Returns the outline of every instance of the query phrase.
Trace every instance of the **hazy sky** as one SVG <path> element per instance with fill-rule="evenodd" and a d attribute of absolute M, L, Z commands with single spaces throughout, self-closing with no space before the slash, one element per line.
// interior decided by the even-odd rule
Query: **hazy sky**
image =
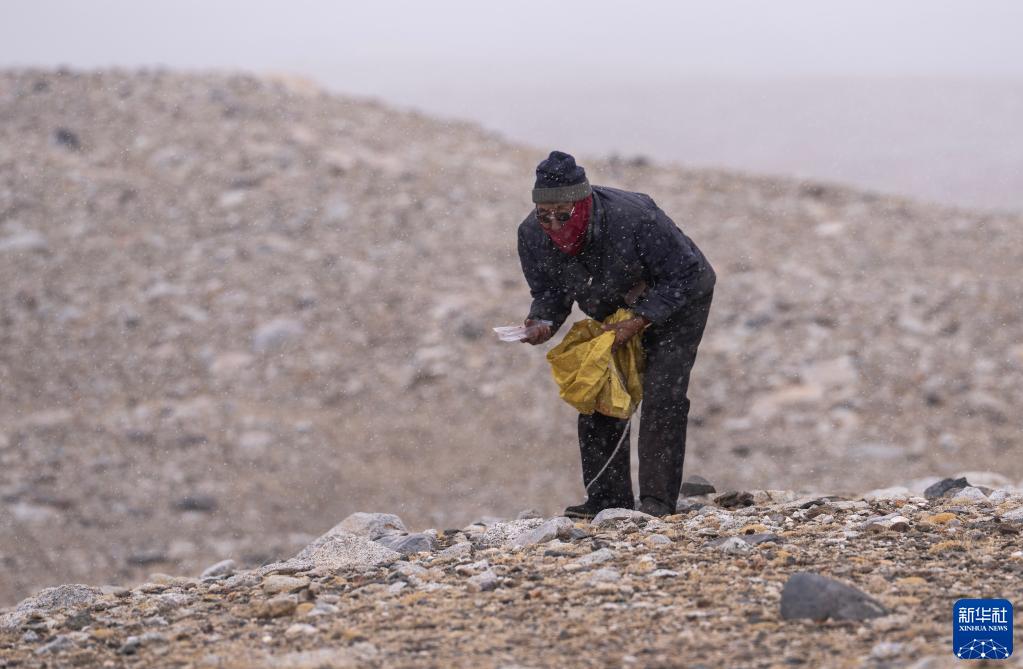
<path fill-rule="evenodd" d="M 372 96 L 437 115 L 475 120 L 539 151 L 554 147 L 580 154 L 644 154 L 664 161 L 829 179 L 946 202 L 1023 209 L 1023 7 L 1023 0 L 956 1 L 926 0 L 733 0 L 617 2 L 602 0 L 573 1 L 457 2 L 446 0 L 333 2 L 306 0 L 5 0 L 0 7 L 0 66 L 136 67 L 142 65 L 299 73 L 342 93 Z"/>
<path fill-rule="evenodd" d="M 0 64 L 66 64 L 81 66 L 152 64 L 315 70 L 355 65 L 361 86 L 366 75 L 440 77 L 481 71 L 507 79 L 629 75 L 659 78 L 664 74 L 760 76 L 822 74 L 902 75 L 1023 75 L 1023 3 L 1018 0 L 961 1 L 919 0 L 852 1 L 842 0 L 749 0 L 613 2 L 597 0 L 576 1 L 456 2 L 452 0 L 348 2 L 300 0 L 6 0 L 0 13 Z"/>

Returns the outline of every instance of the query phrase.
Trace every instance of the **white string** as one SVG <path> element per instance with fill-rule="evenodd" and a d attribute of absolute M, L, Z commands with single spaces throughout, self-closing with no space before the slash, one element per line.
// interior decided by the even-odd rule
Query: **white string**
<path fill-rule="evenodd" d="M 625 438 L 629 431 L 631 423 L 631 416 L 638 410 L 641 405 L 642 401 L 630 415 L 616 446 L 609 458 L 598 473 L 585 487 L 585 492 L 588 494 L 590 488 L 599 478 L 609 466 L 620 449 Z M 615 374 L 620 383 L 623 388 L 628 388 L 626 381 L 623 376 L 616 363 L 613 353 L 610 360 L 610 371 Z"/>
<path fill-rule="evenodd" d="M 627 422 L 616 447 L 607 461 L 595 477 L 586 485 L 585 490 L 588 494 L 590 488 L 599 478 L 609 466 L 622 445 L 631 425 L 631 415 Z"/>

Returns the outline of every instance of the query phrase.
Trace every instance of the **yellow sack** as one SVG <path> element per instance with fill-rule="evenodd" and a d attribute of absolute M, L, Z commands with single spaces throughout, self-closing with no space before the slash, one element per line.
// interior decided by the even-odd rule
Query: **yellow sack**
<path fill-rule="evenodd" d="M 642 375 L 645 362 L 640 333 L 635 336 L 612 355 L 611 348 L 616 336 L 613 331 L 606 332 L 601 329 L 601 323 L 593 319 L 585 319 L 574 324 L 561 342 L 546 354 L 561 397 L 583 414 L 599 413 L 618 418 L 629 418 L 642 400 Z M 634 317 L 632 310 L 620 309 L 605 320 L 603 324 L 619 323 Z"/>

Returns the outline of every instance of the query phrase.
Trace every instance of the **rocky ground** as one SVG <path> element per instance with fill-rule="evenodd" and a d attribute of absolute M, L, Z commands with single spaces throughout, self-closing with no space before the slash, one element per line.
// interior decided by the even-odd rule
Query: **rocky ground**
<path fill-rule="evenodd" d="M 917 493 L 906 488 L 872 491 L 855 499 L 778 490 L 728 491 L 684 498 L 677 514 L 660 519 L 625 509 L 603 511 L 591 523 L 522 512 L 516 520 L 483 519 L 462 529 L 409 533 L 399 517 L 386 514 L 354 513 L 290 559 L 243 570 L 229 560 L 209 567 L 199 578 L 154 574 L 137 587 L 66 585 L 43 590 L 0 616 L 0 667 L 189 667 L 307 669 L 330 667 L 851 667 L 932 669 L 962 666 L 951 649 L 951 610 L 955 599 L 985 597 L 1023 601 L 1023 488 L 1007 485 L 994 488 L 946 478 Z M 1000 476 L 975 472 L 974 479 L 997 486 Z M 1018 654 L 997 666 L 1023 666 Z"/>
<path fill-rule="evenodd" d="M 16 70 L 0 73 L 0 500 L 0 603 L 12 604 L 42 586 L 75 581 L 138 583 L 153 571 L 182 575 L 228 557 L 248 568 L 298 550 L 336 520 L 360 509 L 395 511 L 414 526 L 457 527 L 483 515 L 509 517 L 527 505 L 551 516 L 582 499 L 573 410 L 558 399 L 541 349 L 497 342 L 488 328 L 521 321 L 529 300 L 515 252 L 515 227 L 527 213 L 534 166 L 552 147 L 517 146 L 472 124 L 443 122 L 369 101 L 329 95 L 304 82 L 225 74 Z M 948 209 L 819 183 L 684 169 L 643 160 L 579 156 L 594 182 L 648 192 L 705 251 L 719 275 L 714 307 L 692 382 L 692 414 L 686 473 L 700 473 L 730 488 L 817 489 L 846 495 L 915 478 L 997 468 L 1015 482 L 1023 476 L 1018 408 L 1023 403 L 1022 218 L 1018 215 Z"/>

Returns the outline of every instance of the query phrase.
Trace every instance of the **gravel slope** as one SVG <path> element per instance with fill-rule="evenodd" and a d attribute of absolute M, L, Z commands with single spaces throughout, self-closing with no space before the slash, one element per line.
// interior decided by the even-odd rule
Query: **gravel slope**
<path fill-rule="evenodd" d="M 961 597 L 1005 598 L 1018 603 L 1023 595 L 1023 554 L 1020 550 L 1023 489 L 1007 487 L 989 493 L 972 486 L 934 500 L 903 492 L 873 493 L 855 499 L 798 495 L 790 491 L 750 491 L 750 506 L 725 508 L 707 498 L 689 500 L 693 509 L 662 520 L 628 511 L 574 524 L 563 518 L 558 537 L 521 539 L 545 520 L 488 521 L 440 534 L 435 551 L 381 558 L 364 549 L 361 562 L 338 568 L 294 561 L 198 579 L 157 574 L 137 588 L 70 586 L 44 592 L 0 617 L 0 667 L 87 666 L 315 669 L 325 667 L 848 667 L 936 669 L 961 665 L 951 649 L 951 605 Z M 846 607 L 821 620 L 791 616 L 788 604 L 823 597 L 819 588 L 795 588 L 791 576 L 817 572 L 859 591 L 825 596 L 826 604 L 866 596 L 871 605 L 856 612 Z M 368 545 L 378 525 L 347 521 L 349 542 Z M 998 666 L 1023 667 L 1018 653 Z"/>
<path fill-rule="evenodd" d="M 572 409 L 558 400 L 541 350 L 496 342 L 488 328 L 520 321 L 529 303 L 515 252 L 515 227 L 528 211 L 533 168 L 551 147 L 518 147 L 472 124 L 449 123 L 319 91 L 305 82 L 263 80 L 245 75 L 131 71 L 18 71 L 0 72 L 0 497 L 0 602 L 13 603 L 39 587 L 64 582 L 138 582 L 151 572 L 192 573 L 224 557 L 252 566 L 295 551 L 337 518 L 359 509 L 396 511 L 416 526 L 455 527 L 487 514 L 507 517 L 528 506 L 551 515 L 582 498 Z M 720 276 L 714 309 L 692 382 L 692 418 L 686 474 L 700 473 L 726 488 L 779 488 L 847 493 L 961 470 L 997 469 L 1017 482 L 1023 475 L 1018 408 L 1023 400 L 1022 221 L 1019 216 L 948 209 L 822 184 L 685 169 L 642 161 L 579 156 L 594 182 L 648 192 L 705 251 Z"/>

